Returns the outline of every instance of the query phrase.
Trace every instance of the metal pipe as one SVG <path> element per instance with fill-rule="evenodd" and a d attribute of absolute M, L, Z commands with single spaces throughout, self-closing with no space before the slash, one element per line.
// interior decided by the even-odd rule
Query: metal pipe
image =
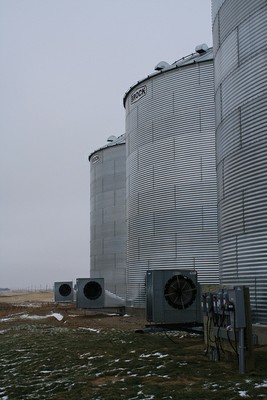
<path fill-rule="evenodd" d="M 245 347 L 244 332 L 244 328 L 240 328 L 239 331 L 239 372 L 240 374 L 244 374 L 245 372 Z"/>

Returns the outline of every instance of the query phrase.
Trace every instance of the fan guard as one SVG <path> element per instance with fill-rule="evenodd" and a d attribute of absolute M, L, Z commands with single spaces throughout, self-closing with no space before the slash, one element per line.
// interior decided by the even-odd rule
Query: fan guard
<path fill-rule="evenodd" d="M 164 294 L 165 298 L 169 305 L 174 308 L 182 310 L 187 308 L 194 303 L 197 293 L 197 288 L 193 281 L 189 277 L 182 275 L 175 275 L 168 280 L 165 286 L 164 290 Z"/>
<path fill-rule="evenodd" d="M 66 283 L 62 283 L 64 284 L 60 285 L 59 290 L 59 294 L 64 297 L 66 297 L 70 295 L 72 290 L 70 285 Z"/>
<path fill-rule="evenodd" d="M 98 282 L 94 281 L 89 281 L 91 282 L 86 283 L 83 291 L 86 298 L 90 300 L 95 300 L 99 298 L 101 296 L 102 292 L 102 288 L 100 284 Z"/>

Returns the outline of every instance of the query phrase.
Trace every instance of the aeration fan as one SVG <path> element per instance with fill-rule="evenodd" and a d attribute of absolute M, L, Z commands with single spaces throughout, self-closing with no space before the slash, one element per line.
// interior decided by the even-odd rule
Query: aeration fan
<path fill-rule="evenodd" d="M 180 275 L 175 275 L 169 279 L 165 286 L 164 291 L 164 295 L 169 305 L 180 310 L 185 309 L 191 306 L 194 302 L 196 298 L 197 292 L 197 288 L 193 281 L 188 276 Z"/>
<path fill-rule="evenodd" d="M 146 278 L 147 295 L 146 300 L 146 312 L 147 320 L 151 322 L 162 323 L 196 323 L 201 322 L 200 299 L 199 286 L 197 282 L 197 275 L 196 271 L 188 270 L 169 270 L 153 270 L 147 271 Z"/>
<path fill-rule="evenodd" d="M 77 307 L 85 309 L 90 308 L 99 308 L 104 307 L 105 296 L 104 283 L 104 278 L 78 278 L 76 282 L 76 288 L 77 292 L 76 295 Z"/>
<path fill-rule="evenodd" d="M 55 282 L 54 285 L 54 292 L 55 302 L 60 303 L 62 303 L 67 302 L 65 303 L 73 302 L 74 300 L 73 282 L 68 282 L 70 281 L 66 282 Z"/>

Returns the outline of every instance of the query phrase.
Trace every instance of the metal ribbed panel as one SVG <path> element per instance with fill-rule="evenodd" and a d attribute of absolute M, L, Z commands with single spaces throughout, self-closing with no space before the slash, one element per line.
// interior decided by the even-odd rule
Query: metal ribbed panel
<path fill-rule="evenodd" d="M 253 14 L 260 9 L 266 6 L 266 0 L 225 0 L 219 11 L 220 24 L 220 30 L 219 34 L 220 40 L 220 45 L 224 42 L 227 36 L 238 26 Z M 213 5 L 216 3 L 221 0 L 213 1 Z"/>
<path fill-rule="evenodd" d="M 212 28 L 213 34 L 213 51 L 214 57 L 217 53 L 218 49 L 220 45 L 219 30 L 219 12 L 215 17 Z"/>
<path fill-rule="evenodd" d="M 214 62 L 215 74 L 215 91 L 221 82 L 222 77 L 226 77 L 229 73 L 238 66 L 238 35 L 237 30 L 234 30 L 227 38 L 221 46 L 218 51 Z"/>
<path fill-rule="evenodd" d="M 266 139 L 267 117 L 267 76 L 266 72 L 267 50 L 266 44 L 267 32 L 267 1 L 224 0 L 218 13 L 219 24 L 213 26 L 215 38 L 220 37 L 220 46 L 215 56 L 215 74 L 217 83 L 215 96 L 216 108 L 217 167 L 219 203 L 219 238 L 220 274 L 223 284 L 242 284 L 250 286 L 253 315 L 256 322 L 267 323 L 267 250 L 267 146 Z M 237 46 L 238 62 L 233 62 L 233 44 L 232 37 L 237 37 Z"/>
<path fill-rule="evenodd" d="M 243 104 L 263 94 L 263 92 L 267 93 L 267 82 L 266 65 L 267 59 L 266 52 L 258 55 L 257 58 L 246 60 L 239 68 L 234 70 L 232 74 L 230 74 L 228 78 L 223 81 L 222 86 L 222 113 L 223 119 L 234 109 Z"/>
<path fill-rule="evenodd" d="M 126 196 L 126 148 L 125 141 L 120 140 L 118 144 L 112 143 L 97 151 L 90 156 L 90 211 L 91 242 L 90 243 L 90 276 L 95 279 L 100 277 L 105 279 L 105 288 L 121 297 L 126 298 L 126 241 L 127 237 L 125 200 Z"/>
<path fill-rule="evenodd" d="M 267 12 L 266 7 L 256 12 L 243 22 L 242 22 L 238 28 L 239 42 L 239 49 L 240 53 L 239 56 L 241 64 L 247 58 L 255 58 L 258 52 L 259 54 L 262 50 L 263 43 L 266 43 L 267 39 L 267 32 L 266 28 L 267 20 Z"/>
<path fill-rule="evenodd" d="M 219 10 L 224 1 L 225 0 L 217 0 L 212 2 L 212 21 L 214 21 Z"/>
<path fill-rule="evenodd" d="M 135 103 L 131 104 L 131 90 L 126 99 L 126 132 L 127 154 L 126 168 L 127 182 L 127 213 L 128 217 L 127 272 L 128 278 L 127 299 L 144 307 L 145 302 L 145 274 L 148 269 L 177 268 L 197 269 L 200 282 L 207 283 L 218 283 L 217 209 L 216 173 L 215 168 L 214 107 L 213 72 L 213 62 L 211 60 L 173 69 L 152 76 L 143 83 L 147 85 L 147 94 Z"/>
<path fill-rule="evenodd" d="M 251 303 L 254 321 L 258 322 L 262 322 L 266 321 L 266 313 L 267 293 L 266 289 L 267 285 L 266 266 L 266 233 L 258 232 L 254 234 L 249 234 L 242 236 L 236 236 L 225 240 L 222 247 L 220 249 L 220 255 L 223 261 L 221 272 L 224 285 L 246 285 L 250 287 Z"/>

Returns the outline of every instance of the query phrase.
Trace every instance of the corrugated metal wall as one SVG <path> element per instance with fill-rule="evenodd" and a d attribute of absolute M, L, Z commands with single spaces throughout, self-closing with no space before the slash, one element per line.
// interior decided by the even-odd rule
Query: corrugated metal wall
<path fill-rule="evenodd" d="M 120 144 L 108 146 L 97 151 L 90 156 L 90 226 L 91 230 L 90 249 L 90 277 L 95 278 L 104 278 L 105 288 L 115 294 L 126 299 L 126 218 L 125 214 L 126 182 L 126 155 L 125 142 Z"/>
<path fill-rule="evenodd" d="M 213 0 L 213 26 L 215 65 L 216 136 L 217 140 L 217 159 L 219 206 L 219 233 L 220 271 L 222 283 L 226 285 L 245 284 L 250 286 L 251 298 L 254 320 L 258 322 L 267 323 L 267 172 L 267 77 L 266 69 L 267 55 L 267 4 L 265 0 Z"/>
<path fill-rule="evenodd" d="M 126 171 L 126 192 L 128 241 L 127 246 L 127 267 L 128 271 L 127 284 L 127 299 L 137 305 L 143 306 L 145 301 L 145 272 L 149 269 L 173 268 L 194 269 L 198 271 L 199 281 L 203 283 L 218 283 L 217 206 L 215 159 L 214 96 L 213 77 L 213 58 L 207 62 L 198 62 L 153 75 L 148 79 L 128 92 L 125 103 L 126 111 L 126 144 L 127 148 Z M 131 103 L 131 94 L 144 85 L 146 86 L 146 94 L 137 101 Z"/>

